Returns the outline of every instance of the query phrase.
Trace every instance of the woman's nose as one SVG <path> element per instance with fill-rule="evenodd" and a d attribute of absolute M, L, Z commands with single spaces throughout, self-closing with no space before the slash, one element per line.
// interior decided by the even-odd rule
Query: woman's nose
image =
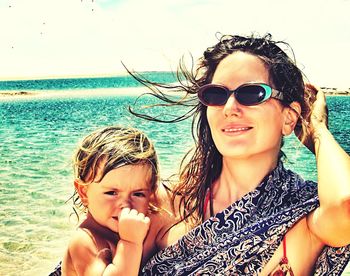
<path fill-rule="evenodd" d="M 225 105 L 224 106 L 223 110 L 225 117 L 229 117 L 234 116 L 238 117 L 240 116 L 242 112 L 241 105 L 238 103 L 233 94 L 228 98 L 228 99 Z"/>

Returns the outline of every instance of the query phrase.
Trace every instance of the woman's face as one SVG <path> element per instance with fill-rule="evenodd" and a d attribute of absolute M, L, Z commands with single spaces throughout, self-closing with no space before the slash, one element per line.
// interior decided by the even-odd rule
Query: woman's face
<path fill-rule="evenodd" d="M 207 117 L 215 145 L 224 158 L 244 159 L 254 157 L 269 158 L 268 160 L 277 158 L 280 148 L 282 134 L 284 134 L 285 118 L 285 109 L 278 100 L 272 98 L 260 104 L 252 106 L 246 106 L 239 104 L 232 94 L 224 106 L 212 107 L 207 107 Z M 244 52 L 235 52 L 222 60 L 219 64 L 213 76 L 212 83 L 223 85 L 231 90 L 235 89 L 243 84 L 251 82 L 270 84 L 268 72 L 263 62 L 255 56 Z"/>

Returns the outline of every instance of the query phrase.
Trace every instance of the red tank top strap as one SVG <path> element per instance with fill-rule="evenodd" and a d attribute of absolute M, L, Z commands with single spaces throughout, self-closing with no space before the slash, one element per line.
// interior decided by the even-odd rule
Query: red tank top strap
<path fill-rule="evenodd" d="M 288 260 L 287 256 L 286 247 L 286 234 L 283 238 L 283 257 Z"/>
<path fill-rule="evenodd" d="M 277 268 L 271 273 L 268 275 L 275 276 L 294 276 L 293 270 L 292 269 L 289 263 L 287 256 L 286 240 L 286 236 L 284 236 L 283 239 L 282 243 L 283 249 L 283 256 Z"/>

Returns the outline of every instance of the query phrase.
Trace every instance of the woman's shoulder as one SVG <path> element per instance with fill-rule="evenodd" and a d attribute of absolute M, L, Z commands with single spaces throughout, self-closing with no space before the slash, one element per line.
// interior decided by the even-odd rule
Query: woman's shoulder
<path fill-rule="evenodd" d="M 157 245 L 158 249 L 162 249 L 168 244 L 167 239 L 170 230 L 178 223 L 179 219 L 174 213 L 173 208 L 171 204 L 171 195 L 166 191 L 162 191 L 164 192 L 159 199 L 159 207 L 157 211 L 149 214 L 150 219 L 151 223 L 149 234 L 149 238 L 154 240 L 155 244 Z"/>
<path fill-rule="evenodd" d="M 154 212 L 149 213 L 148 216 L 150 218 L 151 222 L 150 228 L 143 245 L 144 245 L 143 250 L 143 263 L 149 259 L 153 255 L 160 250 L 167 246 L 166 237 L 169 230 L 175 223 L 175 218 L 172 213 L 162 208 L 158 208 L 158 210 Z"/>
<path fill-rule="evenodd" d="M 161 235 L 164 232 L 176 222 L 176 218 L 174 214 L 169 209 L 163 208 L 162 206 L 155 212 L 153 212 L 148 215 L 151 221 L 150 231 L 155 232 L 157 236 Z"/>
<path fill-rule="evenodd" d="M 173 188 L 173 184 L 166 182 L 168 183 L 161 182 L 156 191 L 156 196 L 159 206 L 160 204 L 163 208 L 166 207 L 166 209 L 171 209 L 171 202 L 173 193 L 172 190 Z"/>

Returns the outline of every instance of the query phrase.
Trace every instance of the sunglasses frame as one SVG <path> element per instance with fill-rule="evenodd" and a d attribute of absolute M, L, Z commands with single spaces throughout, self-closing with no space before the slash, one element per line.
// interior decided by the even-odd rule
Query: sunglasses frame
<path fill-rule="evenodd" d="M 235 89 L 233 90 L 229 90 L 226 86 L 218 84 L 214 84 L 210 83 L 212 84 L 207 84 L 200 87 L 198 91 L 197 95 L 201 103 L 206 106 L 224 106 L 233 93 L 235 97 L 235 98 L 239 104 L 246 106 L 251 106 L 260 104 L 266 101 L 270 98 L 273 98 L 282 101 L 283 99 L 283 94 L 282 92 L 275 89 L 264 83 L 246 83 L 241 85 Z M 259 103 L 249 104 L 241 103 L 237 97 L 237 94 L 240 89 L 247 86 L 258 86 L 263 87 L 264 91 L 265 91 L 265 95 L 262 101 L 258 102 Z M 223 104 L 219 105 L 212 104 L 208 104 L 204 101 L 202 96 L 204 92 L 205 91 L 211 87 L 224 89 L 222 90 L 226 92 L 227 99 Z"/>

